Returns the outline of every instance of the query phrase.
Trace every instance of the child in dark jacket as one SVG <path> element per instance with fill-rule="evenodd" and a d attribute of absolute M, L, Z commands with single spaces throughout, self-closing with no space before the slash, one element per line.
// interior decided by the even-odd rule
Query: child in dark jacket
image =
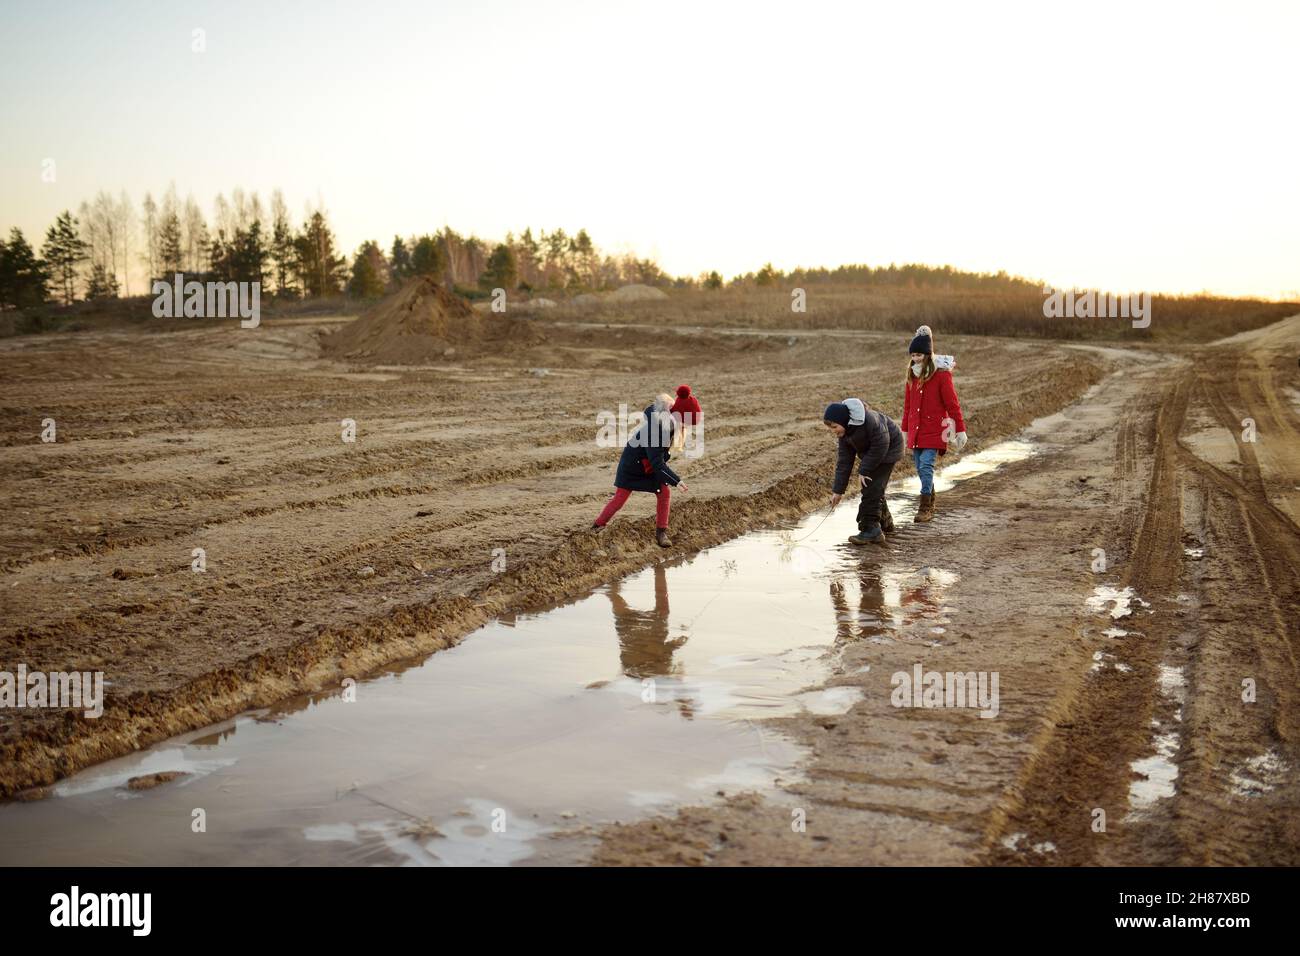
<path fill-rule="evenodd" d="M 600 531 L 626 502 L 634 490 L 656 494 L 656 540 L 660 547 L 669 547 L 671 542 L 667 535 L 670 509 L 670 487 L 679 487 L 685 492 L 688 488 L 668 465 L 671 449 L 681 446 L 681 427 L 680 419 L 671 412 L 672 398 L 662 393 L 644 412 L 642 420 L 625 445 L 616 470 L 615 481 L 616 492 L 593 523 L 592 531 Z"/>
<path fill-rule="evenodd" d="M 850 398 L 828 405 L 824 414 L 824 424 L 838 436 L 838 456 L 830 503 L 832 508 L 838 505 L 848 486 L 855 459 L 860 459 L 859 473 L 862 492 L 857 518 L 859 533 L 847 539 L 854 545 L 885 544 L 885 532 L 893 530 L 893 523 L 885 499 L 885 492 L 893 467 L 903 456 L 904 440 L 899 427 L 885 414 L 869 409 L 859 399 Z"/>

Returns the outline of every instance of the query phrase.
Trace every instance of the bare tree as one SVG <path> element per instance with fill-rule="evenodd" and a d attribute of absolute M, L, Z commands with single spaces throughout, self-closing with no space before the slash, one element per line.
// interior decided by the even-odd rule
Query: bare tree
<path fill-rule="evenodd" d="M 182 218 L 183 242 L 185 262 L 186 272 L 203 272 L 210 242 L 210 236 L 200 207 L 191 193 L 187 195 L 184 205 Z"/>
<path fill-rule="evenodd" d="M 134 206 L 127 192 L 123 189 L 120 193 L 117 203 L 114 209 L 118 235 L 121 246 L 121 258 L 123 274 L 123 291 L 126 296 L 130 295 L 129 277 L 131 268 L 131 261 L 130 252 L 136 221 Z"/>
<path fill-rule="evenodd" d="M 79 207 L 82 236 L 87 245 L 89 267 L 93 270 L 98 269 L 101 275 L 115 277 L 112 284 L 116 285 L 121 230 L 118 205 L 106 191 L 101 190 L 91 203 L 82 202 Z"/>
<path fill-rule="evenodd" d="M 227 239 L 233 236 L 238 227 L 237 215 L 232 208 L 232 204 L 227 201 L 222 193 L 218 193 L 214 201 L 214 210 L 213 229 L 218 237 L 223 237 Z"/>
<path fill-rule="evenodd" d="M 144 231 L 145 252 L 141 256 L 147 267 L 146 281 L 150 283 L 158 276 L 158 247 L 157 240 L 159 216 L 158 207 L 151 194 L 147 191 L 142 204 L 142 224 Z"/>

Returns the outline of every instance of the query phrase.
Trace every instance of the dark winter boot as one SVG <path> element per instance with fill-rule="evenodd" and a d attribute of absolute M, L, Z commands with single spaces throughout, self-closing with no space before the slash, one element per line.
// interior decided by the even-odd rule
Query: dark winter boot
<path fill-rule="evenodd" d="M 922 523 L 931 521 L 934 513 L 934 503 L 935 495 L 933 493 L 926 495 L 921 495 L 918 509 L 914 518 L 914 522 Z"/>
<path fill-rule="evenodd" d="M 881 529 L 885 534 L 893 533 L 895 529 L 893 518 L 886 502 L 882 499 L 881 505 L 880 520 Z"/>
<path fill-rule="evenodd" d="M 666 529 L 662 528 L 656 528 L 656 540 L 658 545 L 663 548 L 667 548 L 670 547 L 672 543 L 670 538 L 668 537 Z"/>
<path fill-rule="evenodd" d="M 864 532 L 860 532 L 848 538 L 849 543 L 860 546 L 869 544 L 883 546 L 887 543 L 884 533 L 878 530 L 874 536 L 869 536 Z"/>

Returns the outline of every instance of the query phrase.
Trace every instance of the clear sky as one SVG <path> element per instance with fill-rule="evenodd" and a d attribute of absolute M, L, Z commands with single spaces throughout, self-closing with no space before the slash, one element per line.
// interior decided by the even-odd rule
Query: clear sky
<path fill-rule="evenodd" d="M 651 255 L 673 274 L 750 272 L 769 260 L 780 267 L 913 261 L 1019 273 L 1054 283 L 1115 289 L 1300 296 L 1300 2 L 866 2 L 537 0 L 90 2 L 0 0 L 0 229 L 16 225 L 38 240 L 58 211 L 107 190 L 193 192 L 209 215 L 217 192 L 283 189 L 294 214 L 321 196 L 344 249 L 449 225 L 493 240 L 524 227 L 587 229 L 603 250 Z M 40 180 L 45 159 L 55 159 L 56 182 Z M 205 30 L 206 51 L 192 51 L 193 30 Z"/>

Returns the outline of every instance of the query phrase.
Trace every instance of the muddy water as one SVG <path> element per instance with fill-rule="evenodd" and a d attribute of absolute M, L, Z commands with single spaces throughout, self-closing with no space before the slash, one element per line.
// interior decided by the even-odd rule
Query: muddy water
<path fill-rule="evenodd" d="M 496 864 L 578 862 L 590 848 L 593 827 L 743 790 L 766 790 L 798 773 L 801 749 L 762 723 L 764 717 L 798 712 L 843 713 L 857 700 L 855 688 L 816 689 L 838 666 L 838 650 L 845 637 L 882 641 L 941 633 L 948 621 L 944 595 L 956 575 L 912 562 L 906 546 L 855 548 L 844 541 L 854 529 L 855 502 L 783 529 L 756 532 L 685 559 L 669 560 L 560 606 L 496 621 L 453 648 L 330 694 L 294 699 L 91 768 L 60 783 L 45 800 L 0 805 L 0 864 Z M 961 459 L 936 476 L 939 491 L 1033 453 L 1029 443 L 1007 442 Z M 889 503 L 900 525 L 911 521 L 918 489 L 915 478 L 895 484 Z M 133 778 L 172 771 L 184 774 L 145 790 L 127 786 Z"/>

